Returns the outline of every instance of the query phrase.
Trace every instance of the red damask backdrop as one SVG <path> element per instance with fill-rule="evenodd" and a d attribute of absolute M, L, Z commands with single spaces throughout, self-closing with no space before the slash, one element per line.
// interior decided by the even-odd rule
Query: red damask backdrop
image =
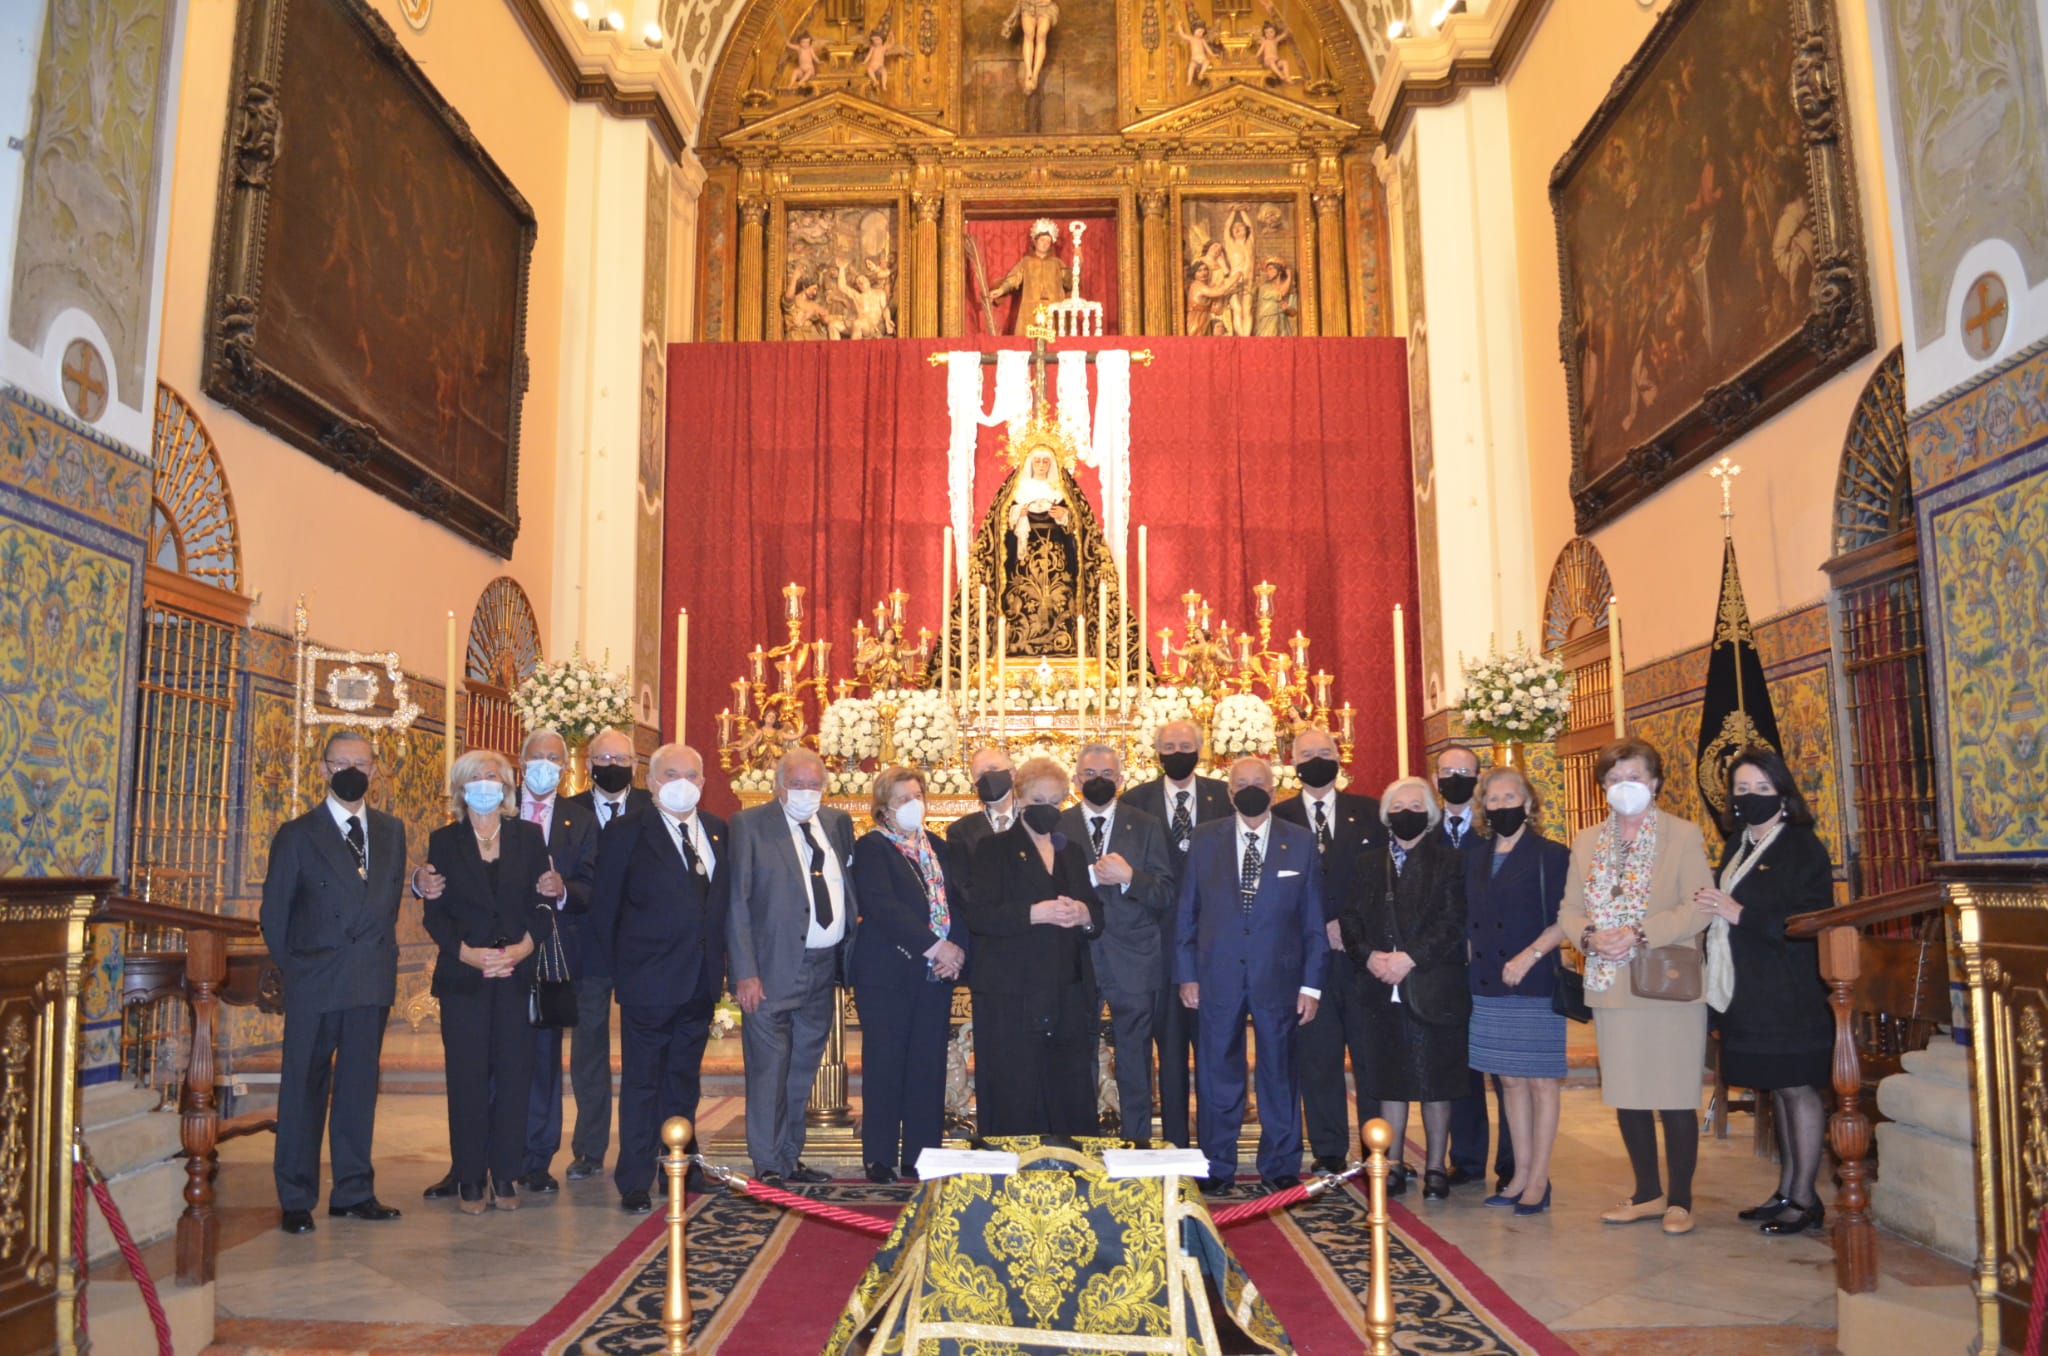
<path fill-rule="evenodd" d="M 1184 590 L 1202 591 L 1235 627 L 1254 615 L 1252 585 L 1274 582 L 1279 635 L 1299 628 L 1312 638 L 1310 662 L 1337 675 L 1333 699 L 1359 707 L 1358 750 L 1349 772 L 1374 794 L 1394 775 L 1391 608 L 1402 603 L 1410 616 L 1408 692 L 1420 694 L 1420 650 L 1412 628 L 1417 592 L 1403 341 L 1395 339 L 1258 339 L 1168 338 L 1081 345 L 1151 349 L 1155 362 L 1132 367 L 1132 572 L 1137 524 L 1150 525 L 1152 631 L 1179 621 Z M 834 672 L 849 671 L 851 630 L 893 586 L 910 591 L 909 626 L 939 628 L 942 532 L 948 520 L 946 453 L 949 433 L 945 373 L 926 359 L 962 341 L 905 340 L 832 343 L 681 344 L 670 348 L 664 654 L 673 654 L 676 608 L 691 612 L 688 738 L 715 768 L 716 719 L 752 645 L 783 640 L 781 587 L 792 580 L 808 587 L 806 636 L 834 642 Z M 1006 472 L 1000 429 L 983 430 L 976 471 L 976 525 Z M 1411 770 L 1421 757 L 1420 699 L 1410 696 Z M 733 804 L 725 779 L 713 770 L 707 789 L 714 809 Z M 673 738 L 674 674 L 665 674 L 663 726 Z M 1084 467 L 1079 479 L 1101 513 L 1096 476 Z"/>

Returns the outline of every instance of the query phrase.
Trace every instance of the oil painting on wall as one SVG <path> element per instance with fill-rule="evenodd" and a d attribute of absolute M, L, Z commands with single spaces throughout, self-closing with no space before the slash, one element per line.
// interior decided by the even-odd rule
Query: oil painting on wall
<path fill-rule="evenodd" d="M 888 204 L 789 209 L 787 218 L 781 298 L 783 339 L 858 339 L 892 337 L 897 334 L 896 209 Z"/>
<path fill-rule="evenodd" d="M 1839 104 L 1840 67 L 1827 26 L 1804 27 L 1804 7 L 1779 0 L 1681 0 L 1665 13 L 1551 177 L 1551 196 L 1557 218 L 1575 457 L 1573 488 L 1583 532 L 1810 389 L 1871 345 L 1871 325 Z"/>
<path fill-rule="evenodd" d="M 1187 199 L 1181 203 L 1183 334 L 1201 335 L 1283 337 L 1301 334 L 1301 281 L 1299 277 L 1299 211 L 1293 199 L 1263 201 Z"/>

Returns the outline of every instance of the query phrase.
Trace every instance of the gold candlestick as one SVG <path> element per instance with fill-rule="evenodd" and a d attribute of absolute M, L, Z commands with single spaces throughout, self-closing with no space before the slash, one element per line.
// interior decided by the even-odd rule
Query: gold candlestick
<path fill-rule="evenodd" d="M 1312 677 L 1315 691 L 1315 702 L 1318 708 L 1326 709 L 1329 704 L 1332 675 L 1319 669 Z"/>
<path fill-rule="evenodd" d="M 909 596 L 906 591 L 893 588 L 887 596 L 891 617 L 899 630 L 904 626 L 906 606 Z"/>
<path fill-rule="evenodd" d="M 758 685 L 766 682 L 766 666 L 767 655 L 765 650 L 757 644 L 747 657 L 751 665 L 752 681 Z"/>
<path fill-rule="evenodd" d="M 1611 702 L 1613 735 L 1618 740 L 1626 734 L 1626 714 L 1621 627 L 1617 597 L 1610 596 L 1608 615 Z"/>
<path fill-rule="evenodd" d="M 1087 647 L 1087 621 L 1084 610 L 1077 612 L 1076 624 L 1075 686 L 1077 693 L 1077 713 L 1085 714 L 1088 689 L 1085 670 Z"/>
<path fill-rule="evenodd" d="M 989 705 L 987 688 L 988 682 L 988 588 L 986 583 L 978 584 L 979 606 L 979 618 L 978 641 L 975 672 L 975 684 L 980 692 L 979 712 L 985 718 L 988 713 Z"/>
<path fill-rule="evenodd" d="M 1259 620 L 1270 620 L 1273 616 L 1273 602 L 1276 586 L 1266 581 L 1262 581 L 1252 589 L 1256 598 L 1256 615 Z"/>
<path fill-rule="evenodd" d="M 1149 527 L 1141 524 L 1138 530 L 1139 556 L 1138 587 L 1138 637 L 1139 645 L 1137 686 L 1140 705 L 1149 693 L 1151 667 L 1144 652 L 1144 639 L 1148 633 L 1149 611 Z"/>
<path fill-rule="evenodd" d="M 1347 744 L 1354 741 L 1355 709 L 1347 701 L 1336 713 L 1339 721 L 1341 740 Z"/>
<path fill-rule="evenodd" d="M 733 715 L 730 709 L 720 711 L 717 717 L 718 736 L 721 747 L 732 743 L 732 735 Z"/>
<path fill-rule="evenodd" d="M 782 593 L 785 599 L 785 612 L 786 620 L 793 624 L 801 622 L 803 615 L 803 599 L 807 589 L 792 581 L 783 588 Z"/>
<path fill-rule="evenodd" d="M 1293 638 L 1289 641 L 1289 645 L 1293 652 L 1294 663 L 1297 668 L 1305 670 L 1306 666 L 1306 655 L 1311 642 L 1298 629 Z"/>
<path fill-rule="evenodd" d="M 1202 602 L 1202 597 L 1197 591 L 1189 590 L 1182 595 L 1182 601 L 1186 609 L 1186 624 L 1190 629 L 1196 626 L 1201 615 L 1200 610 Z"/>

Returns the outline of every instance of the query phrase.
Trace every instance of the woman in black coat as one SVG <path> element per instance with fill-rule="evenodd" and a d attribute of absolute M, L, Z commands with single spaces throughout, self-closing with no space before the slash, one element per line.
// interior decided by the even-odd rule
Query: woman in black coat
<path fill-rule="evenodd" d="M 876 776 L 871 810 L 876 827 L 856 842 L 852 865 L 861 914 L 849 970 L 862 1025 L 863 1075 L 862 1147 L 869 1181 L 885 1184 L 913 1171 L 923 1148 L 941 1144 L 952 992 L 966 960 L 964 923 L 957 922 L 958 894 L 943 842 L 924 828 L 924 779 L 916 769 L 892 766 Z"/>
<path fill-rule="evenodd" d="M 553 898 L 561 892 L 540 827 L 505 812 L 516 805 L 512 764 L 493 750 L 472 750 L 457 760 L 450 777 L 462 816 L 429 836 L 428 862 L 447 882 L 441 895 L 424 903 L 423 926 L 440 948 L 432 978 L 432 992 L 439 1001 L 453 1172 L 463 1213 L 480 1214 L 492 1203 L 502 1210 L 519 1207 L 516 1182 L 522 1171 L 534 1042 L 527 1012 L 537 949 L 554 928 Z"/>
<path fill-rule="evenodd" d="M 1387 846 L 1362 852 L 1356 867 L 1357 894 L 1340 922 L 1341 937 L 1357 966 L 1368 1012 L 1365 1067 L 1353 1067 L 1361 1104 L 1376 1099 L 1398 1146 L 1404 1142 L 1409 1101 L 1422 1101 L 1426 1142 L 1425 1199 L 1448 1197 L 1447 1149 L 1451 1102 L 1468 1091 L 1467 1022 L 1472 1003 L 1466 971 L 1467 952 L 1463 854 L 1435 831 L 1442 815 L 1427 783 L 1412 777 L 1395 781 L 1381 797 L 1381 816 L 1391 834 Z M 1389 1190 L 1406 1191 L 1408 1172 L 1403 1165 L 1389 1175 Z"/>
<path fill-rule="evenodd" d="M 1033 758 L 1016 770 L 1013 785 L 1021 816 L 1007 831 L 987 837 L 976 848 L 971 881 L 962 909 L 971 935 L 976 1097 L 979 1135 L 1084 1136 L 1098 1131 L 1096 986 L 1089 941 L 1101 933 L 1104 911 L 1090 881 L 1087 848 L 1053 832 L 1070 785 L 1066 772 L 1051 759 Z"/>
<path fill-rule="evenodd" d="M 1729 833 L 1715 887 L 1697 890 L 1694 904 L 1709 917 L 1707 946 L 1708 998 L 1721 1041 L 1721 1072 L 1728 1085 L 1773 1092 L 1781 1151 L 1781 1179 L 1775 1195 L 1739 1215 L 1769 1234 L 1794 1234 L 1820 1228 L 1825 1213 L 1815 1192 L 1826 1126 L 1825 1088 L 1830 1087 L 1834 1022 L 1813 939 L 1788 939 L 1784 926 L 1793 916 L 1833 906 L 1832 870 L 1827 850 L 1813 830 L 1813 816 L 1781 756 L 1755 746 L 1738 752 L 1728 770 Z"/>

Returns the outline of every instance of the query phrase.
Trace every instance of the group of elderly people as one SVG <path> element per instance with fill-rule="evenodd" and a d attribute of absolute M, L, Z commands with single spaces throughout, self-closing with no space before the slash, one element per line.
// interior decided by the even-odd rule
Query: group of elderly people
<path fill-rule="evenodd" d="M 1150 1143 L 1155 1095 L 1164 1142 L 1188 1143 L 1187 1071 L 1197 1005 L 1175 968 L 1190 915 L 1176 907 L 1195 828 L 1235 813 L 1241 828 L 1280 818 L 1301 827 L 1247 834 L 1246 937 L 1260 860 L 1312 832 L 1325 913 L 1308 924 L 1321 958 L 1285 1020 L 1328 1025 L 1289 1051 L 1319 1168 L 1337 1167 L 1318 1125 L 1334 1095 L 1340 1123 L 1347 1051 L 1362 1116 L 1384 1116 L 1404 1144 L 1410 1103 L 1422 1103 L 1424 1199 L 1443 1199 L 1452 1187 L 1452 1112 L 1479 1076 L 1495 1082 L 1510 1161 L 1485 1202 L 1526 1216 L 1548 1210 L 1570 1006 L 1556 990 L 1582 990 L 1596 1033 L 1602 1097 L 1613 1109 L 1636 1181 L 1605 1222 L 1657 1221 L 1668 1235 L 1691 1231 L 1699 1111 L 1710 1026 L 1718 1030 L 1726 1081 L 1774 1095 L 1782 1151 L 1778 1190 L 1743 1216 L 1771 1234 L 1813 1230 L 1833 1026 L 1812 943 L 1787 938 L 1787 919 L 1831 904 L 1829 861 L 1803 797 L 1777 753 L 1745 748 L 1729 764 L 1727 843 L 1716 871 L 1695 824 L 1657 809 L 1663 767 L 1654 747 L 1628 738 L 1602 749 L 1595 770 L 1610 812 L 1567 845 L 1547 833 L 1541 794 L 1517 766 L 1480 767 L 1469 749 L 1447 749 L 1434 783 L 1405 776 L 1377 798 L 1336 794 L 1336 745 L 1314 730 L 1295 742 L 1304 796 L 1272 807 L 1270 769 L 1222 781 L 1195 774 L 1200 734 L 1183 721 L 1159 731 L 1160 778 L 1128 789 L 1115 750 L 1096 744 L 1081 751 L 1078 790 L 1060 763 L 979 750 L 970 766 L 981 808 L 940 835 L 927 823 L 923 774 L 894 766 L 875 777 L 868 830 L 850 857 L 858 909 L 848 968 L 863 1028 L 864 1155 L 871 1180 L 892 1181 L 942 1138 L 951 990 L 964 982 L 974 995 L 977 1116 L 981 1134 L 1094 1134 L 1098 1125 L 1098 1014 L 1110 1010 L 1125 1138 Z M 456 767 L 461 818 L 435 834 L 428 856 L 447 886 L 426 909 L 437 942 L 456 1184 L 465 1210 L 516 1202 L 532 1059 L 524 1009 L 533 966 L 565 894 L 560 826 L 522 822 L 514 767 L 497 755 L 467 754 Z M 1262 1121 L 1281 1118 L 1261 1080 Z M 1410 1170 L 1396 1165 L 1389 1189 L 1406 1191 Z M 1252 937 L 1254 949 L 1297 942 Z"/>

